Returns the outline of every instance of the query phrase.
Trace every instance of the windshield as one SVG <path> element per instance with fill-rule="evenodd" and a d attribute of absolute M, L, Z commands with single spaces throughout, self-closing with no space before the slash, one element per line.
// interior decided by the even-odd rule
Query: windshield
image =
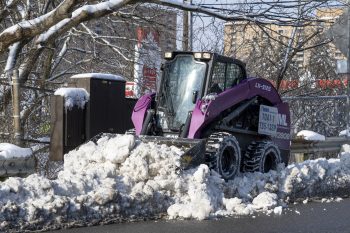
<path fill-rule="evenodd" d="M 202 92 L 202 87 L 205 77 L 206 67 L 206 63 L 195 61 L 192 55 L 178 55 L 175 59 L 165 64 L 164 69 L 164 73 L 160 93 L 159 106 L 159 110 L 163 110 L 166 117 L 166 119 L 160 119 L 168 121 L 165 128 L 169 128 L 173 130 L 178 130 L 185 122 L 189 111 L 192 111 L 194 107 L 193 98 L 199 99 Z"/>

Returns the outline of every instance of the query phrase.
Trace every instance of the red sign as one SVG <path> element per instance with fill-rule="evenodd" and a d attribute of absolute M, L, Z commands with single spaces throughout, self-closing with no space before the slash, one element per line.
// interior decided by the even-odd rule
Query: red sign
<path fill-rule="evenodd" d="M 347 87 L 347 79 L 319 79 L 317 80 L 316 81 L 316 88 L 327 89 L 342 89 Z M 291 90 L 295 89 L 299 87 L 299 81 L 297 80 L 282 80 L 280 84 L 280 90 Z M 276 87 L 276 82 L 271 80 L 267 80 L 275 87 Z"/>
<path fill-rule="evenodd" d="M 325 79 L 318 79 L 320 80 L 316 80 L 317 87 L 324 89 L 332 89 L 336 88 L 341 89 L 347 87 L 347 79 L 331 79 L 333 80 Z"/>
<path fill-rule="evenodd" d="M 135 89 L 136 85 L 135 82 L 126 82 L 125 91 L 125 97 L 130 98 L 135 98 Z"/>
<path fill-rule="evenodd" d="M 147 34 L 148 36 L 151 32 L 152 34 L 154 39 L 157 44 L 159 45 L 159 33 L 156 31 L 146 28 L 138 27 L 137 29 L 137 33 L 138 47 L 140 48 L 142 44 L 142 42 L 145 38 L 146 40 Z"/>
<path fill-rule="evenodd" d="M 299 81 L 297 80 L 282 80 L 280 84 L 280 90 L 290 90 L 298 88 L 299 84 Z M 267 80 L 275 87 L 276 87 L 276 82 L 271 80 Z"/>
<path fill-rule="evenodd" d="M 144 53 L 140 53 L 139 57 L 137 62 L 141 64 L 136 72 L 138 73 L 138 79 L 137 81 L 141 83 L 140 93 L 143 94 L 147 92 L 156 92 L 157 75 L 157 71 L 160 65 L 155 61 L 158 61 L 157 57 L 151 58 L 152 60 L 148 57 L 148 51 L 155 49 L 150 45 L 157 45 L 159 48 L 160 41 L 160 37 L 159 32 L 154 30 L 155 29 L 138 27 L 137 30 L 137 34 L 138 48 Z"/>
<path fill-rule="evenodd" d="M 289 90 L 298 88 L 299 84 L 299 81 L 297 80 L 282 80 L 280 84 L 280 89 L 283 90 Z"/>
<path fill-rule="evenodd" d="M 143 68 L 143 75 L 142 86 L 142 90 L 141 90 L 143 93 L 147 90 L 151 92 L 155 92 L 156 90 L 157 68 L 150 68 L 144 65 Z"/>
<path fill-rule="evenodd" d="M 144 66 L 143 69 L 143 76 L 146 77 L 156 77 L 157 75 L 157 70 L 154 68 L 150 68 L 146 66 Z"/>

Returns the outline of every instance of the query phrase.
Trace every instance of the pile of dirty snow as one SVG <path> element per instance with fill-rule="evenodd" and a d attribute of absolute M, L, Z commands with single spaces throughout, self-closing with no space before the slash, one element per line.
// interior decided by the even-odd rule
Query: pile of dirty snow
<path fill-rule="evenodd" d="M 297 133 L 297 137 L 302 138 L 306 140 L 315 141 L 325 141 L 325 136 L 315 132 L 308 130 L 303 130 Z"/>
<path fill-rule="evenodd" d="M 350 191 L 350 153 L 344 152 L 339 159 L 320 159 L 291 165 L 286 168 L 280 166 L 277 171 L 272 171 L 266 174 L 256 173 L 239 174 L 234 180 L 226 182 L 214 171 L 212 171 L 205 165 L 179 173 L 177 168 L 180 164 L 180 155 L 184 152 L 175 147 L 140 142 L 131 135 L 119 135 L 113 138 L 103 137 L 96 143 L 90 142 L 71 152 L 65 156 L 64 170 L 59 173 L 57 180 L 50 180 L 36 174 L 25 178 L 10 178 L 0 184 L 0 231 L 11 228 L 32 230 L 46 228 L 53 228 L 64 224 L 75 225 L 83 225 L 94 224 L 105 221 L 115 221 L 133 218 L 152 218 L 167 215 L 170 219 L 183 218 L 204 219 L 219 216 L 242 215 L 252 215 L 258 212 L 270 214 L 281 214 L 288 204 L 297 200 L 308 200 L 315 197 L 326 197 L 348 195 Z"/>

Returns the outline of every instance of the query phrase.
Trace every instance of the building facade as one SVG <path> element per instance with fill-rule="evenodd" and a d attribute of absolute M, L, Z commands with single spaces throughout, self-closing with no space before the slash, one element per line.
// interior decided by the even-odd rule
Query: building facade
<path fill-rule="evenodd" d="M 234 57 L 242 60 L 246 62 L 250 61 L 256 54 L 266 54 L 265 60 L 270 58 L 271 60 L 275 59 L 276 66 L 281 66 L 281 64 L 276 64 L 284 61 L 288 45 L 292 43 L 292 48 L 289 55 L 292 56 L 293 69 L 304 72 L 303 78 L 307 78 L 307 73 L 311 65 L 315 63 L 317 59 L 321 59 L 321 55 L 324 53 L 334 62 L 341 60 L 346 59 L 345 55 L 340 52 L 333 43 L 329 43 L 325 46 L 323 46 L 324 50 L 317 50 L 317 44 L 322 44 L 326 39 L 327 33 L 329 29 L 344 11 L 342 8 L 325 8 L 316 10 L 315 16 L 318 20 L 304 27 L 282 26 L 274 24 L 259 25 L 248 22 L 232 22 L 226 23 L 224 30 L 224 51 L 225 55 Z M 294 88 L 298 86 L 298 77 L 295 77 L 295 80 L 283 80 L 281 84 L 282 88 Z M 319 82 L 324 85 L 327 82 Z"/>

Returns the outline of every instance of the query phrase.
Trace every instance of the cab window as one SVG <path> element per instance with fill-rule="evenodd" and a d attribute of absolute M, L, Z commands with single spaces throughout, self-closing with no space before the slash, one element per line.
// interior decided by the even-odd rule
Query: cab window
<path fill-rule="evenodd" d="M 225 85 L 225 89 L 231 88 L 232 87 L 238 84 L 243 78 L 243 74 L 242 70 L 239 65 L 233 63 L 229 63 L 228 65 L 227 63 L 226 80 Z"/>
<path fill-rule="evenodd" d="M 218 62 L 217 61 L 214 65 L 213 69 L 212 78 L 209 87 L 208 93 L 218 93 L 222 92 L 225 88 L 225 77 L 226 63 Z"/>

